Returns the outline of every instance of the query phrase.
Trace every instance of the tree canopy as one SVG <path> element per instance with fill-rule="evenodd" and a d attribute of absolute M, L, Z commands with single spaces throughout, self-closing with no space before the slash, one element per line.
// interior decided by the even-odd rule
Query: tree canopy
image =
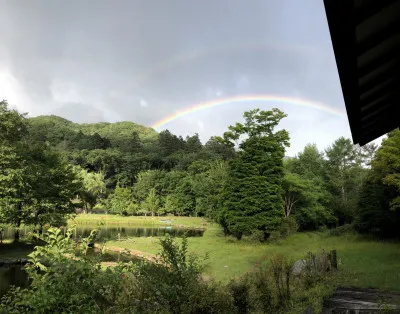
<path fill-rule="evenodd" d="M 260 235 L 263 240 L 273 233 L 286 233 L 285 229 L 295 221 L 297 230 L 314 230 L 324 226 L 331 227 L 352 224 L 361 232 L 372 232 L 387 236 L 396 236 L 400 196 L 400 130 L 391 131 L 378 150 L 373 143 L 361 147 L 353 145 L 349 139 L 341 137 L 320 151 L 315 144 L 309 144 L 295 157 L 284 156 L 289 143 L 288 131 L 279 128 L 280 121 L 287 115 L 278 109 L 263 111 L 256 109 L 244 113 L 243 121 L 229 127 L 223 136 L 213 136 L 203 145 L 198 134 L 181 137 L 167 130 L 159 132 L 131 122 L 78 124 L 56 116 L 44 116 L 29 118 L 8 106 L 7 101 L 1 101 L 0 109 L 0 222 L 12 224 L 18 228 L 21 224 L 31 224 L 40 229 L 44 224 L 62 224 L 66 214 L 75 212 L 76 207 L 88 212 L 101 211 L 121 215 L 181 215 L 204 216 L 220 224 L 226 233 L 238 237 Z"/>

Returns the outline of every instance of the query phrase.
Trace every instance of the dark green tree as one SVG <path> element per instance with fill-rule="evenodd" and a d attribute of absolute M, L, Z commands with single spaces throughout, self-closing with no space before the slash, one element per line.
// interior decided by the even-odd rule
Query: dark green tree
<path fill-rule="evenodd" d="M 233 143 L 244 136 L 245 138 L 239 145 L 239 150 L 234 158 L 229 162 L 228 179 L 225 190 L 225 205 L 224 213 L 221 223 L 225 230 L 233 234 L 239 239 L 246 234 L 250 234 L 258 229 L 263 232 L 266 239 L 272 231 L 278 229 L 284 216 L 284 205 L 282 197 L 282 183 L 284 174 L 283 161 L 285 149 L 289 144 L 289 136 L 286 130 L 274 131 L 286 114 L 276 108 L 269 111 L 262 111 L 256 109 L 244 113 L 245 124 L 238 123 L 234 126 L 229 126 L 229 131 L 224 134 L 225 141 Z"/>
<path fill-rule="evenodd" d="M 170 132 L 169 130 L 166 130 L 159 133 L 159 138 L 158 143 L 161 150 L 161 153 L 167 156 L 179 150 L 184 149 L 185 145 L 185 141 L 180 137 L 178 137 Z"/>
<path fill-rule="evenodd" d="M 199 138 L 199 135 L 196 133 L 195 135 L 186 137 L 186 146 L 185 144 L 186 151 L 193 153 L 198 152 L 203 148 L 203 146 Z"/>
<path fill-rule="evenodd" d="M 396 129 L 388 134 L 388 138 L 384 139 L 381 146 L 378 150 L 375 157 L 372 162 L 373 172 L 376 179 L 381 180 L 382 183 L 393 189 L 395 195 L 393 197 L 390 201 L 390 205 L 393 210 L 400 209 L 400 130 Z"/>

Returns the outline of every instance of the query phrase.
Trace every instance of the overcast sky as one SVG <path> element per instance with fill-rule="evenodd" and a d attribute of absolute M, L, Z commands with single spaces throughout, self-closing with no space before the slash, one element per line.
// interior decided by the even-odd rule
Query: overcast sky
<path fill-rule="evenodd" d="M 131 121 L 148 126 L 168 115 L 197 103 L 243 95 L 270 94 L 313 101 L 345 112 L 344 104 L 322 0 L 143 0 L 139 1 L 59 0 L 0 0 L 0 98 L 7 99 L 10 104 L 33 116 L 44 114 L 56 114 L 76 122 Z M 316 143 L 322 150 L 339 136 L 351 137 L 346 115 L 340 116 L 292 104 L 243 102 L 227 104 L 186 115 L 163 126 L 174 133 L 184 136 L 198 132 L 203 142 L 213 135 L 221 135 L 229 125 L 241 120 L 244 111 L 257 107 L 265 110 L 277 106 L 289 115 L 281 124 L 290 131 L 292 145 L 286 154 L 293 155 L 309 143 Z"/>

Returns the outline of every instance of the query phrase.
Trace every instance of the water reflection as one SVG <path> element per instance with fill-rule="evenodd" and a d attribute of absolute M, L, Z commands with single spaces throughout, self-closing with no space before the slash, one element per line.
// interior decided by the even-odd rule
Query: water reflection
<path fill-rule="evenodd" d="M 195 229 L 177 228 L 169 226 L 161 227 L 141 227 L 119 226 L 101 226 L 96 240 L 114 240 L 132 237 L 157 237 L 169 234 L 175 237 L 181 237 L 185 235 L 188 237 L 202 237 L 204 230 L 200 229 Z M 90 227 L 78 226 L 74 232 L 73 237 L 77 239 L 89 236 L 94 227 Z M 14 235 L 14 228 L 9 227 L 4 229 L 4 239 L 13 239 Z M 22 228 L 20 232 L 21 234 L 21 238 L 27 237 L 28 234 L 34 230 L 31 228 Z"/>

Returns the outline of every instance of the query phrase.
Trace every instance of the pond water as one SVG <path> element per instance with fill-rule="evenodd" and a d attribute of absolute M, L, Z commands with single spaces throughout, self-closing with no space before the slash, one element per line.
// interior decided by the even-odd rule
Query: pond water
<path fill-rule="evenodd" d="M 0 267 L 0 298 L 2 297 L 4 293 L 8 290 L 10 285 L 13 285 L 22 287 L 26 287 L 28 284 L 28 278 L 27 274 L 23 268 L 23 266 L 17 265 L 16 266 L 6 267 Z"/>
<path fill-rule="evenodd" d="M 185 235 L 188 237 L 202 237 L 204 230 L 202 229 L 197 229 L 177 228 L 169 226 L 151 227 L 115 226 L 100 226 L 97 241 L 115 240 L 131 237 L 156 237 L 168 234 L 175 237 L 181 237 Z M 88 227 L 78 226 L 72 236 L 76 239 L 89 236 L 94 227 Z M 15 229 L 11 227 L 5 227 L 3 234 L 3 239 L 13 239 L 14 235 Z M 20 232 L 22 238 L 26 237 L 33 230 L 30 228 L 22 228 Z"/>

